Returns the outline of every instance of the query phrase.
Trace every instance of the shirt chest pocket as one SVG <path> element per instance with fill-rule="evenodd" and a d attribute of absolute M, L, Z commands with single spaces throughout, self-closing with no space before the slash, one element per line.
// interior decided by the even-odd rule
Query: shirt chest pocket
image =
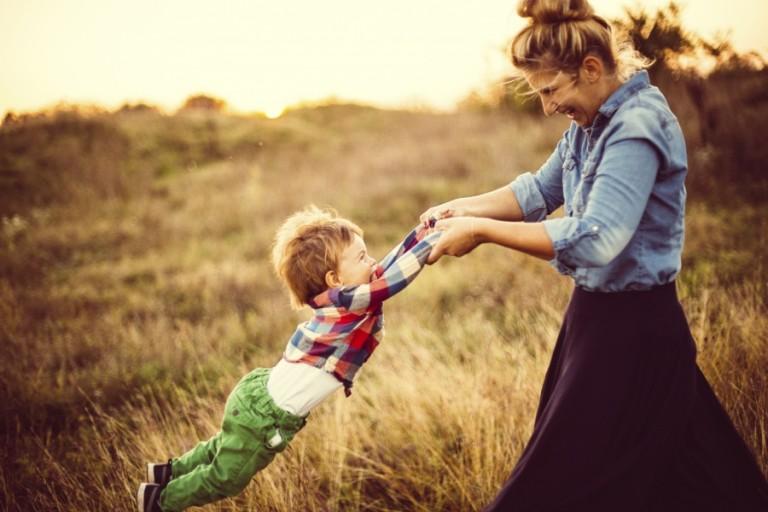
<path fill-rule="evenodd" d="M 597 161 L 589 156 L 582 164 L 580 173 L 573 173 L 578 175 L 578 179 L 573 188 L 573 194 L 571 204 L 571 211 L 567 214 L 579 218 L 583 216 L 595 180 L 597 167 Z"/>
<path fill-rule="evenodd" d="M 565 213 L 567 216 L 571 216 L 573 211 L 572 204 L 574 191 L 578 183 L 579 179 L 578 163 L 572 153 L 569 151 L 566 155 L 563 161 L 563 171 L 562 175 L 563 185 L 563 194 Z"/>

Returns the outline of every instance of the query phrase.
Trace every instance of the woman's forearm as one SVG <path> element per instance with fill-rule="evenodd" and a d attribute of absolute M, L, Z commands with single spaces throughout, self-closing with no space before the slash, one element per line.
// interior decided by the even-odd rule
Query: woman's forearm
<path fill-rule="evenodd" d="M 464 215 L 508 221 L 518 221 L 523 219 L 523 213 L 512 189 L 507 185 L 489 192 L 473 196 L 456 199 L 455 202 Z"/>
<path fill-rule="evenodd" d="M 555 255 L 553 244 L 542 223 L 535 223 L 513 222 L 485 218 L 474 220 L 473 235 L 478 243 L 493 243 L 547 260 L 553 259 Z"/>

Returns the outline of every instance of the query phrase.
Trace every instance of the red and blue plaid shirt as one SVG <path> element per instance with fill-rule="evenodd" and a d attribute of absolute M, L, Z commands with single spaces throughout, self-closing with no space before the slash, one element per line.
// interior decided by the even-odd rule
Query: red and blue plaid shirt
<path fill-rule="evenodd" d="M 361 285 L 331 288 L 314 297 L 308 304 L 314 309 L 314 318 L 299 325 L 288 343 L 283 358 L 288 361 L 305 363 L 329 372 L 344 384 L 345 392 L 348 397 L 354 379 L 361 366 L 365 363 L 381 340 L 383 333 L 383 302 L 405 288 L 421 271 L 440 233 L 430 233 L 419 225 L 379 263 L 370 283 Z"/>

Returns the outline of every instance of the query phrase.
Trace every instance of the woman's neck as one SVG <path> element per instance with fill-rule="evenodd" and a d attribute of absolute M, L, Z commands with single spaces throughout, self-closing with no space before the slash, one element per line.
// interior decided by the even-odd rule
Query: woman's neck
<path fill-rule="evenodd" d="M 601 85 L 600 107 L 602 106 L 612 94 L 618 90 L 623 84 L 616 75 L 611 77 L 606 77 Z"/>
<path fill-rule="evenodd" d="M 583 128 L 591 128 L 599 112 L 599 110 L 612 94 L 618 90 L 623 84 L 615 75 L 610 77 L 604 77 L 595 83 L 594 97 L 596 98 L 593 118 L 589 119 L 589 123 Z"/>

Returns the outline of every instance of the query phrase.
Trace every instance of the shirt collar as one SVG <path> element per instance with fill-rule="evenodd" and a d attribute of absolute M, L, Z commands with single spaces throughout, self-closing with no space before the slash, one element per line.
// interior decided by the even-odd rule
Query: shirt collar
<path fill-rule="evenodd" d="M 616 90 L 609 97 L 597 111 L 605 117 L 611 117 L 619 107 L 633 95 L 638 91 L 649 86 L 650 82 L 647 70 L 640 70 L 633 75 Z"/>
<path fill-rule="evenodd" d="M 314 309 L 319 309 L 334 305 L 333 304 L 331 296 L 331 289 L 327 289 L 314 297 L 307 301 L 307 305 Z"/>

